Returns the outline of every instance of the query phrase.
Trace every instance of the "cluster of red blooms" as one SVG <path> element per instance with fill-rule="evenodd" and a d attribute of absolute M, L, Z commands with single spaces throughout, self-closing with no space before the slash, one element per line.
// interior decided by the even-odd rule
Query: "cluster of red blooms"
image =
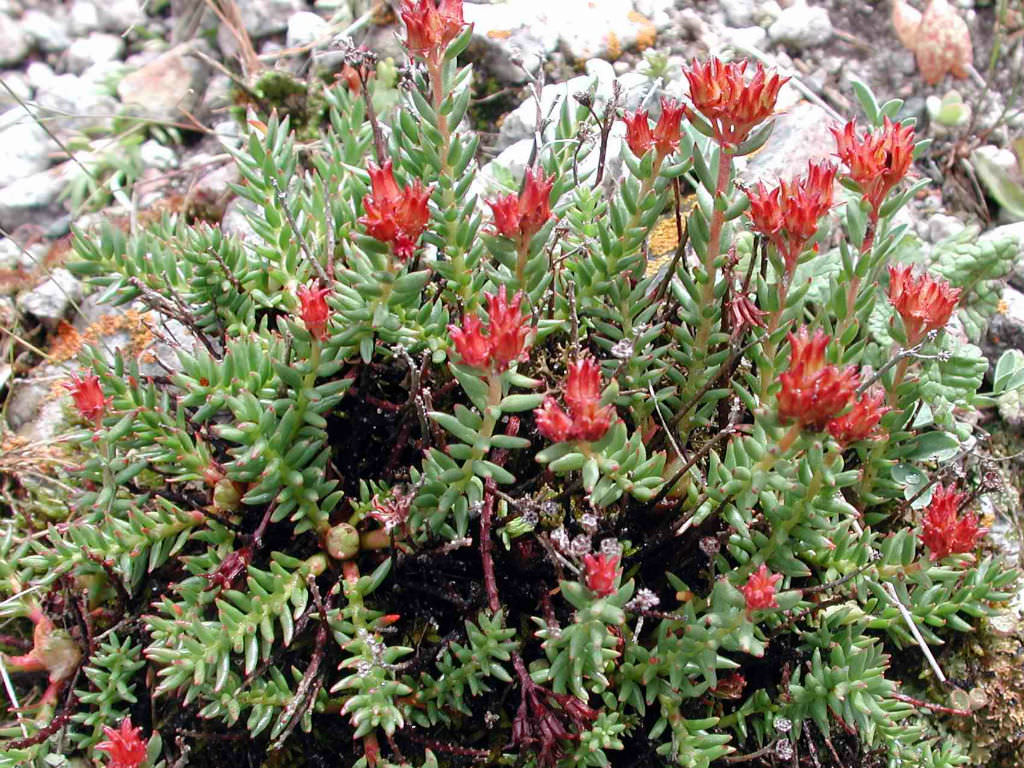
<path fill-rule="evenodd" d="M 583 557 L 585 572 L 585 582 L 587 587 L 599 597 L 605 597 L 615 592 L 615 583 L 620 573 L 619 569 L 620 555 L 602 553 L 597 555 L 588 554 Z"/>
<path fill-rule="evenodd" d="M 104 397 L 98 376 L 92 373 L 83 375 L 72 374 L 70 381 L 64 382 L 63 386 L 69 391 L 79 412 L 83 417 L 99 426 L 102 417 L 113 397 Z"/>
<path fill-rule="evenodd" d="M 929 332 L 943 328 L 949 320 L 960 296 L 960 289 L 951 287 L 945 280 L 933 278 L 929 273 L 915 274 L 912 266 L 890 265 L 889 270 L 890 279 L 888 296 L 893 306 L 901 317 L 908 345 L 916 345 Z"/>
<path fill-rule="evenodd" d="M 866 440 L 874 435 L 881 418 L 891 409 L 884 405 L 885 399 L 885 392 L 879 387 L 861 396 L 854 404 L 848 413 L 830 420 L 827 425 L 827 431 L 844 447 L 860 441 Z"/>
<path fill-rule="evenodd" d="M 315 286 L 311 287 L 301 286 L 297 289 L 296 293 L 300 303 L 300 316 L 307 330 L 313 338 L 322 341 L 327 338 L 326 328 L 330 315 L 330 311 L 325 297 L 331 293 L 331 288 Z"/>
<path fill-rule="evenodd" d="M 776 584 L 783 579 L 782 574 L 771 574 L 766 565 L 762 563 L 757 570 L 751 574 L 746 584 L 739 588 L 746 600 L 746 608 L 749 615 L 753 611 L 779 607 L 776 598 Z"/>
<path fill-rule="evenodd" d="M 506 287 L 501 285 L 497 295 L 485 293 L 488 303 L 488 333 L 484 332 L 480 318 L 473 313 L 464 317 L 462 329 L 452 324 L 447 327 L 456 349 L 464 364 L 475 367 L 499 372 L 505 370 L 511 362 L 524 359 L 530 334 L 528 318 L 522 314 L 520 307 L 523 297 L 522 292 L 517 292 L 510 303 L 507 299 Z"/>
<path fill-rule="evenodd" d="M 509 194 L 492 201 L 487 201 L 493 212 L 494 226 L 498 234 L 516 241 L 521 246 L 527 244 L 551 217 L 550 196 L 554 181 L 554 176 L 546 176 L 540 168 L 531 168 L 526 170 L 522 191 L 518 194 Z"/>
<path fill-rule="evenodd" d="M 403 0 L 400 15 L 406 27 L 406 45 L 411 54 L 420 56 L 432 66 L 439 65 L 447 47 L 460 33 L 464 25 L 462 0 L 439 0 L 435 5 L 435 0 Z"/>
<path fill-rule="evenodd" d="M 635 156 L 643 157 L 651 148 L 655 148 L 659 157 L 664 157 L 675 151 L 679 146 L 681 131 L 681 119 L 684 109 L 683 105 L 672 99 L 662 98 L 660 116 L 653 131 L 650 128 L 648 111 L 641 109 L 631 113 L 626 113 L 624 117 L 627 144 Z"/>
<path fill-rule="evenodd" d="M 750 206 L 748 214 L 755 230 L 771 242 L 785 262 L 787 274 L 791 276 L 807 243 L 816 233 L 819 219 L 829 211 L 832 205 L 834 184 L 837 168 L 826 162 L 811 162 L 807 174 L 795 180 L 784 180 L 770 190 L 761 182 L 756 189 L 747 190 Z"/>
<path fill-rule="evenodd" d="M 145 761 L 147 753 L 147 741 L 141 737 L 141 727 L 133 727 L 130 717 L 125 717 L 117 729 L 107 726 L 102 727 L 107 740 L 97 744 L 95 748 L 108 753 L 111 759 L 106 768 L 137 768 Z"/>
<path fill-rule="evenodd" d="M 392 172 L 392 163 L 389 159 L 380 167 L 371 162 L 368 168 L 371 179 L 372 193 L 363 197 L 364 216 L 358 219 L 371 237 L 391 245 L 394 253 L 399 259 L 407 260 L 413 255 L 418 240 L 429 220 L 428 201 L 433 188 L 424 188 L 421 181 L 417 179 L 409 186 L 399 188 Z"/>
<path fill-rule="evenodd" d="M 841 369 L 834 365 L 826 365 L 824 353 L 831 338 L 819 328 L 810 336 L 806 327 L 802 327 L 797 334 L 788 333 L 791 350 L 789 369 L 780 375 L 781 390 L 778 396 L 778 414 L 782 421 L 795 421 L 803 426 L 818 430 L 823 429 L 830 420 L 850 404 L 859 382 L 858 373 L 852 365 Z"/>
<path fill-rule="evenodd" d="M 952 484 L 948 487 L 938 484 L 933 490 L 930 503 L 925 513 L 922 532 L 920 538 L 930 551 L 930 559 L 934 561 L 939 560 L 951 554 L 967 553 L 975 549 L 979 537 L 984 534 L 985 529 L 979 528 L 977 516 L 972 512 L 965 513 L 961 518 L 956 514 L 968 494 L 957 492 Z"/>
<path fill-rule="evenodd" d="M 601 407 L 601 380 L 600 367 L 593 358 L 586 356 L 569 366 L 565 387 L 564 398 L 570 413 L 565 412 L 553 397 L 548 396 L 540 408 L 534 411 L 537 427 L 541 434 L 554 442 L 577 440 L 592 442 L 600 440 L 607 432 L 616 413 L 612 405 Z"/>
<path fill-rule="evenodd" d="M 837 145 L 837 155 L 848 168 L 848 176 L 858 184 L 865 199 L 872 209 L 872 218 L 877 219 L 879 208 L 889 192 L 907 173 L 911 165 L 915 135 L 913 127 L 891 122 L 887 116 L 882 127 L 862 137 L 858 136 L 855 121 L 850 121 L 841 129 L 832 129 Z"/>
<path fill-rule="evenodd" d="M 690 98 L 694 107 L 710 124 L 714 138 L 723 147 L 735 148 L 744 142 L 753 129 L 773 114 L 779 91 L 787 79 L 775 74 L 768 76 L 760 62 L 756 66 L 753 76 L 748 81 L 746 75 L 747 61 L 725 63 L 715 57 L 703 63 L 694 60 L 690 67 L 682 71 L 689 81 Z M 695 121 L 694 111 L 684 108 L 688 119 Z"/>

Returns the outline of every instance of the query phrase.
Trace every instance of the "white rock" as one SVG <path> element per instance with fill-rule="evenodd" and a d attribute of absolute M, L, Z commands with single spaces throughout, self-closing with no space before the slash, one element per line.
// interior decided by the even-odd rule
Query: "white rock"
<path fill-rule="evenodd" d="M 727 23 L 731 26 L 740 28 L 745 27 L 749 27 L 755 23 L 756 6 L 754 0 L 720 0 L 719 4 L 724 12 Z"/>
<path fill-rule="evenodd" d="M 155 140 L 151 139 L 144 142 L 140 147 L 140 158 L 145 166 L 155 168 L 161 170 L 168 170 L 178 167 L 178 158 L 176 152 L 172 148 L 160 143 Z"/>
<path fill-rule="evenodd" d="M 28 82 L 31 88 L 38 89 L 47 85 L 53 81 L 56 75 L 52 68 L 44 62 L 38 61 L 33 61 L 26 67 L 25 74 Z"/>
<path fill-rule="evenodd" d="M 80 74 L 88 68 L 96 64 L 119 60 L 124 52 L 124 41 L 119 36 L 103 33 L 93 33 L 86 37 L 77 39 L 72 43 L 67 52 L 67 64 L 68 70 L 75 74 Z"/>
<path fill-rule="evenodd" d="M 776 116 L 772 134 L 762 149 L 750 158 L 742 176 L 742 182 L 747 185 L 762 181 L 767 185 L 774 185 L 778 179 L 789 179 L 805 174 L 809 162 L 831 159 L 835 151 L 835 140 L 829 129 L 833 122 L 823 108 L 804 100 Z"/>
<path fill-rule="evenodd" d="M 5 230 L 10 231 L 39 217 L 41 213 L 57 213 L 62 210 L 57 204 L 60 193 L 63 191 L 70 176 L 70 169 L 67 165 L 72 161 L 67 161 L 59 166 L 24 177 L 0 189 L 0 224 Z"/>
<path fill-rule="evenodd" d="M 0 238 L 0 269 L 22 269 L 31 271 L 37 268 L 49 250 L 48 246 L 42 243 L 37 243 L 24 247 L 9 238 Z M 2 318 L 0 318 L 0 324 L 4 324 Z"/>
<path fill-rule="evenodd" d="M 959 219 L 953 216 L 939 213 L 932 216 L 928 219 L 927 226 L 927 237 L 929 242 L 936 243 L 951 237 L 959 233 L 964 230 L 966 225 Z"/>
<path fill-rule="evenodd" d="M 765 50 L 768 46 L 768 34 L 766 30 L 759 26 L 746 26 L 739 28 L 728 28 L 724 30 L 722 36 L 725 41 L 741 49 Z"/>
<path fill-rule="evenodd" d="M 81 283 L 65 268 L 59 267 L 52 270 L 47 278 L 33 289 L 18 296 L 17 303 L 19 309 L 53 326 L 65 316 L 72 302 L 78 300 L 82 293 Z"/>
<path fill-rule="evenodd" d="M 22 110 L 13 110 L 0 117 L 0 187 L 4 187 L 22 178 L 46 169 L 50 166 L 49 152 L 56 147 L 44 129 Z"/>
<path fill-rule="evenodd" d="M 17 108 L 22 111 L 18 100 L 27 101 L 31 99 L 33 90 L 28 78 L 24 73 L 17 71 L 9 71 L 2 74 L 3 83 L 13 92 L 13 97 L 6 88 L 0 88 L 0 113 L 9 108 Z"/>
<path fill-rule="evenodd" d="M 145 16 L 138 0 L 106 0 L 97 6 L 99 26 L 102 30 L 120 35 L 132 26 L 145 21 Z"/>
<path fill-rule="evenodd" d="M 822 45 L 832 38 L 833 29 L 827 10 L 819 6 L 809 6 L 802 2 L 798 2 L 783 11 L 768 30 L 770 38 L 774 43 L 784 45 L 799 50 Z"/>
<path fill-rule="evenodd" d="M 6 14 L 0 14 L 0 66 L 7 67 L 19 63 L 30 52 L 30 41 L 28 36 L 19 24 Z"/>
<path fill-rule="evenodd" d="M 100 29 L 100 20 L 99 11 L 96 5 L 88 0 L 75 0 L 70 9 L 70 26 L 72 34 L 76 36 L 86 35 Z"/>
<path fill-rule="evenodd" d="M 250 36 L 254 38 L 260 38 L 286 31 L 288 19 L 294 14 L 304 10 L 306 6 L 304 0 L 236 0 L 240 12 L 240 16 Z M 218 31 L 218 40 L 219 44 L 226 37 L 234 39 L 222 24 Z"/>
<path fill-rule="evenodd" d="M 21 20 L 22 28 L 34 45 L 45 53 L 58 53 L 68 48 L 71 44 L 66 15 L 62 13 L 50 12 L 44 12 L 37 9 L 29 9 L 23 16 Z"/>
<path fill-rule="evenodd" d="M 83 130 L 110 131 L 112 124 L 112 117 L 116 110 L 116 101 L 96 85 L 72 74 L 56 75 L 48 81 L 41 83 L 37 90 L 36 101 L 42 111 L 57 119 L 53 125 L 68 131 Z"/>
<path fill-rule="evenodd" d="M 309 45 L 324 38 L 329 34 L 330 26 L 327 20 L 312 12 L 303 11 L 290 16 L 287 22 L 286 45 L 289 48 Z"/>

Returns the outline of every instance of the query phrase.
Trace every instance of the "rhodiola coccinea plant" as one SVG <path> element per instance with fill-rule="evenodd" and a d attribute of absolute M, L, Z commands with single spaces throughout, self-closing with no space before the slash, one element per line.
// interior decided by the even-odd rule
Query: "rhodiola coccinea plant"
<path fill-rule="evenodd" d="M 858 85 L 864 117 L 834 129 L 838 150 L 795 177 L 750 186 L 736 177 L 737 161 L 768 141 L 783 77 L 752 63 L 712 60 L 687 64 L 688 100 L 662 102 L 659 120 L 621 103 L 565 102 L 523 176 L 504 188 L 486 188 L 478 172 L 479 137 L 464 127 L 472 74 L 457 62 L 470 40 L 459 0 L 403 0 L 411 78 L 392 112 L 372 113 L 377 77 L 328 90 L 330 118 L 315 149 L 300 151 L 276 115 L 256 123 L 236 157 L 257 238 L 241 243 L 213 226 L 172 217 L 129 235 L 112 226 L 76 238 L 74 268 L 119 302 L 145 301 L 180 321 L 192 338 L 163 376 L 142 376 L 137 360 L 93 350 L 69 384 L 78 426 L 66 519 L 2 543 L 6 589 L 5 612 L 40 630 L 29 652 L 4 657 L 22 691 L 48 686 L 35 716 L 10 732 L 3 759 L 33 761 L 57 743 L 98 761 L 209 765 L 244 752 L 252 763 L 341 765 L 708 766 L 765 755 L 808 754 L 941 768 L 963 763 L 953 742 L 936 743 L 935 710 L 950 709 L 946 690 L 917 684 L 931 650 L 1006 601 L 1013 572 L 984 551 L 972 408 L 992 402 L 981 390 L 987 363 L 973 343 L 990 304 L 988 286 L 1009 266 L 1009 244 L 955 241 L 933 262 L 920 259 L 896 213 L 925 182 L 913 179 L 914 127 Z M 666 216 L 683 235 L 667 267 L 652 263 L 647 235 Z M 607 182 L 610 126 L 625 121 L 621 177 Z M 1020 381 L 1010 357 L 997 368 L 996 391 Z M 365 52 L 354 52 L 351 68 L 373 66 Z"/>

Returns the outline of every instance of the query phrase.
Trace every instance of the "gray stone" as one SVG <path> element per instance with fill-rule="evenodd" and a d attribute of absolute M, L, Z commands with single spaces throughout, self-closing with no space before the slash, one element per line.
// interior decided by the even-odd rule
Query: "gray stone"
<path fill-rule="evenodd" d="M 956 217 L 940 213 L 932 216 L 928 219 L 927 226 L 927 240 L 932 243 L 937 243 L 953 236 L 964 230 L 966 225 Z"/>
<path fill-rule="evenodd" d="M 141 68 L 125 76 L 119 84 L 117 91 L 123 103 L 147 117 L 159 120 L 179 120 L 182 110 L 193 112 L 202 99 L 208 72 L 206 65 L 196 58 L 188 55 L 191 46 L 187 44 L 175 47 Z"/>
<path fill-rule="evenodd" d="M 26 74 L 19 71 L 9 71 L 2 74 L 2 81 L 14 94 L 9 93 L 7 89 L 0 87 L 0 114 L 11 109 L 23 110 L 19 101 L 26 102 L 32 98 L 33 89 Z"/>
<path fill-rule="evenodd" d="M 57 200 L 64 189 L 70 175 L 69 161 L 56 167 L 24 177 L 0 189 L 0 226 L 9 231 L 42 217 L 59 215 L 64 212 Z"/>
<path fill-rule="evenodd" d="M 57 127 L 58 132 L 91 130 L 96 131 L 108 131 L 112 129 L 112 118 L 117 110 L 116 101 L 103 90 L 92 83 L 72 74 L 55 75 L 37 88 L 36 102 L 45 116 L 56 118 L 50 127 Z"/>
<path fill-rule="evenodd" d="M 23 16 L 21 20 L 22 29 L 29 38 L 34 46 L 45 53 L 60 53 L 72 45 L 65 13 L 45 12 L 35 9 L 29 9 Z"/>
<path fill-rule="evenodd" d="M 25 68 L 25 76 L 30 87 L 37 90 L 49 84 L 56 76 L 55 72 L 50 66 L 43 62 L 39 61 L 33 61 Z"/>
<path fill-rule="evenodd" d="M 9 67 L 20 62 L 30 52 L 30 39 L 20 25 L 7 14 L 0 14 L 0 66 Z"/>
<path fill-rule="evenodd" d="M 1024 294 L 1009 285 L 1004 288 L 999 311 L 992 317 L 988 331 L 983 341 L 982 347 L 990 362 L 994 364 L 1007 349 L 1024 350 Z"/>
<path fill-rule="evenodd" d="M 146 21 L 139 0 L 105 0 L 97 6 L 99 26 L 102 30 L 120 35 L 132 26 Z"/>
<path fill-rule="evenodd" d="M 0 238 L 0 269 L 19 269 L 30 271 L 38 267 L 48 252 L 48 247 L 43 243 L 37 243 L 30 245 L 26 248 L 9 238 Z M 0 326 L 4 323 L 0 318 Z"/>
<path fill-rule="evenodd" d="M 75 0 L 70 9 L 70 25 L 71 33 L 75 36 L 83 36 L 100 29 L 100 18 L 98 6 L 88 0 Z"/>
<path fill-rule="evenodd" d="M 140 148 L 140 156 L 144 166 L 156 168 L 160 170 L 168 170 L 178 167 L 178 157 L 174 149 L 163 144 L 155 140 L 151 139 L 144 142 Z"/>
<path fill-rule="evenodd" d="M 255 246 L 261 244 L 262 240 L 253 228 L 249 220 L 251 216 L 258 215 L 258 209 L 255 203 L 240 197 L 236 197 L 228 205 L 221 223 L 221 228 L 225 235 L 233 236 L 244 242 Z"/>
<path fill-rule="evenodd" d="M 795 178 L 806 173 L 809 162 L 832 159 L 835 148 L 834 138 L 828 127 L 834 123 L 825 110 L 810 102 L 801 102 L 776 116 L 772 133 L 762 150 L 750 158 L 741 178 L 742 184 L 749 185 L 761 181 L 771 186 L 779 179 Z"/>
<path fill-rule="evenodd" d="M 82 294 L 82 284 L 65 268 L 59 267 L 52 270 L 47 278 L 33 289 L 18 296 L 17 303 L 19 310 L 37 318 L 53 328 L 65 316 L 72 303 L 78 301 Z"/>
<path fill-rule="evenodd" d="M 305 3 L 301 0 L 236 0 L 241 18 L 249 35 L 255 39 L 261 38 L 286 31 L 289 19 L 293 14 L 305 10 Z M 227 38 L 233 42 L 234 38 L 223 24 L 218 31 L 218 42 L 224 51 L 223 39 Z"/>
<path fill-rule="evenodd" d="M 197 154 L 190 158 L 185 167 L 194 171 L 190 192 L 197 204 L 205 209 L 204 213 L 214 219 L 222 218 L 228 203 L 234 195 L 231 185 L 240 183 L 240 176 L 236 163 L 206 154 Z"/>
<path fill-rule="evenodd" d="M 22 110 L 12 110 L 0 118 L 0 188 L 12 183 L 19 179 L 44 170 L 50 165 L 49 152 L 56 148 L 44 129 Z"/>
<path fill-rule="evenodd" d="M 766 50 L 769 42 L 768 35 L 765 29 L 759 26 L 747 26 L 739 28 L 728 28 L 724 30 L 722 36 L 725 42 L 740 49 Z"/>
<path fill-rule="evenodd" d="M 726 21 L 730 26 L 739 28 L 752 26 L 755 22 L 756 6 L 754 0 L 721 0 L 719 4 L 725 15 Z"/>
<path fill-rule="evenodd" d="M 75 74 L 80 74 L 85 70 L 94 65 L 119 60 L 123 55 L 125 47 L 122 37 L 104 33 L 92 33 L 88 37 L 76 39 L 68 49 L 66 62 L 68 70 Z"/>
<path fill-rule="evenodd" d="M 769 28 L 768 32 L 772 42 L 800 50 L 819 46 L 831 39 L 833 32 L 832 25 L 827 10 L 819 6 L 809 6 L 801 1 L 785 9 Z"/>
<path fill-rule="evenodd" d="M 321 45 L 326 44 L 331 27 L 327 20 L 312 12 L 302 11 L 289 17 L 287 23 L 286 47 L 290 48 L 310 45 L 317 42 Z"/>
<path fill-rule="evenodd" d="M 64 364 L 59 366 L 46 365 L 36 369 L 28 379 L 14 379 L 11 383 L 7 404 L 7 421 L 9 426 L 17 431 L 18 435 L 32 441 L 49 441 L 56 437 L 64 426 L 64 398 L 56 395 L 54 391 L 60 381 L 66 379 L 72 370 L 70 365 Z"/>

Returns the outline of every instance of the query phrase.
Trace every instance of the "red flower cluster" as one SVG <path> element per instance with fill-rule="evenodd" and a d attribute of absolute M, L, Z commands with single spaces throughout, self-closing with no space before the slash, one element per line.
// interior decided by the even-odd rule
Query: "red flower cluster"
<path fill-rule="evenodd" d="M 569 408 L 568 415 L 552 396 L 548 396 L 541 407 L 534 411 L 537 426 L 542 435 L 554 442 L 577 440 L 592 442 L 600 440 L 607 432 L 616 413 L 612 404 L 600 408 L 601 390 L 601 377 L 599 364 L 588 356 L 570 365 L 566 381 L 564 398 Z"/>
<path fill-rule="evenodd" d="M 368 170 L 371 178 L 372 193 L 363 197 L 363 205 L 366 215 L 358 219 L 369 235 L 382 242 L 391 244 L 395 255 L 405 261 L 413 255 L 418 240 L 429 220 L 428 201 L 433 188 L 423 188 L 422 182 L 418 179 L 410 186 L 399 188 L 393 175 L 390 159 L 381 167 L 369 162 Z"/>
<path fill-rule="evenodd" d="M 939 483 L 933 490 L 931 501 L 925 513 L 921 541 L 930 549 L 930 560 L 940 560 L 948 555 L 970 552 L 976 547 L 978 539 L 986 530 L 979 527 L 977 516 L 972 512 L 965 513 L 963 517 L 957 517 L 957 513 L 967 494 L 956 492 L 954 486 L 944 487 Z"/>
<path fill-rule="evenodd" d="M 834 182 L 837 171 L 836 167 L 826 162 L 816 163 L 811 162 L 807 174 L 795 180 L 782 181 L 770 191 L 760 182 L 756 190 L 746 190 L 751 204 L 748 213 L 755 230 L 770 241 L 784 260 L 787 272 L 791 276 L 808 241 L 816 234 L 819 219 L 826 214 L 832 206 Z"/>
<path fill-rule="evenodd" d="M 605 597 L 615 592 L 615 583 L 620 573 L 619 568 L 620 555 L 602 554 L 597 555 L 589 554 L 583 557 L 585 569 L 585 582 L 587 587 L 599 597 Z"/>
<path fill-rule="evenodd" d="M 942 279 L 937 279 L 925 272 L 915 275 L 913 266 L 889 265 L 889 299 L 896 311 L 901 316 L 908 344 L 914 346 L 929 332 L 943 328 L 949 320 L 962 292 Z"/>
<path fill-rule="evenodd" d="M 849 168 L 848 176 L 858 184 L 864 197 L 871 207 L 873 217 L 877 218 L 878 210 L 888 193 L 907 173 L 911 165 L 915 134 L 913 126 L 904 126 L 900 123 L 894 123 L 886 117 L 882 128 L 861 137 L 857 134 L 855 121 L 850 121 L 841 129 L 832 128 L 837 144 L 837 156 Z"/>
<path fill-rule="evenodd" d="M 746 608 L 749 615 L 752 611 L 779 607 L 776 598 L 776 584 L 783 579 L 782 574 L 771 574 L 766 564 L 761 564 L 759 568 L 750 576 L 746 584 L 739 588 L 746 600 Z"/>
<path fill-rule="evenodd" d="M 797 422 L 803 426 L 820 430 L 834 417 L 850 404 L 859 382 L 858 373 L 852 365 L 840 370 L 836 365 L 825 365 L 824 352 L 831 338 L 818 328 L 811 337 L 806 327 L 802 327 L 797 334 L 788 333 L 791 350 L 789 369 L 780 375 L 781 389 L 778 396 L 778 411 L 780 420 Z"/>
<path fill-rule="evenodd" d="M 664 157 L 675 151 L 679 145 L 681 130 L 680 122 L 684 111 L 683 105 L 673 99 L 661 98 L 661 114 L 653 132 L 650 128 L 647 109 L 625 114 L 627 144 L 635 156 L 642 157 L 652 148 L 656 148 L 659 156 Z"/>
<path fill-rule="evenodd" d="M 464 25 L 462 0 L 439 0 L 435 6 L 435 0 L 403 0 L 400 15 L 406 27 L 407 34 L 406 45 L 411 54 L 420 56 L 433 65 L 439 64 L 446 48 L 460 33 Z"/>
<path fill-rule="evenodd" d="M 102 727 L 107 740 L 97 744 L 95 749 L 109 753 L 111 759 L 106 768 L 136 768 L 145 761 L 147 752 L 147 742 L 141 736 L 141 727 L 133 727 L 130 717 L 125 717 L 121 722 L 118 729 L 107 726 Z"/>
<path fill-rule="evenodd" d="M 330 314 L 329 308 L 325 297 L 331 293 L 331 288 L 301 286 L 295 291 L 300 302 L 300 316 L 307 330 L 313 338 L 322 341 L 327 338 L 326 329 Z"/>
<path fill-rule="evenodd" d="M 64 382 L 63 386 L 69 391 L 79 412 L 83 417 L 99 426 L 102 417 L 113 397 L 104 398 L 98 375 L 89 373 L 81 377 L 77 374 L 72 374 L 70 381 Z"/>
<path fill-rule="evenodd" d="M 775 74 L 769 77 L 759 62 L 749 82 L 745 76 L 748 61 L 724 63 L 716 57 L 702 64 L 694 60 L 689 68 L 682 70 L 690 84 L 690 97 L 694 107 L 711 125 L 714 137 L 722 146 L 735 147 L 741 144 L 755 127 L 773 114 L 779 91 L 787 79 Z M 693 121 L 693 111 L 686 107 L 686 116 Z"/>
<path fill-rule="evenodd" d="M 827 424 L 827 431 L 843 446 L 868 439 L 874 435 L 880 420 L 891 408 L 884 406 L 885 394 L 883 390 L 877 388 L 859 398 L 847 414 L 833 419 Z"/>
<path fill-rule="evenodd" d="M 483 333 L 481 319 L 475 314 L 465 317 L 462 329 L 450 324 L 448 329 L 456 350 L 465 364 L 479 368 L 487 368 L 499 371 L 505 370 L 512 361 L 524 359 L 530 330 L 527 319 L 521 312 L 520 307 L 523 297 L 522 291 L 517 292 L 510 303 L 507 299 L 506 286 L 500 286 L 497 296 L 485 292 L 488 303 L 489 333 Z"/>
<path fill-rule="evenodd" d="M 522 245 L 529 242 L 552 216 L 550 208 L 550 195 L 555 176 L 546 176 L 540 168 L 531 168 L 526 170 L 523 188 L 519 195 L 509 194 L 487 203 L 492 208 L 495 228 L 498 234 L 517 241 Z"/>

